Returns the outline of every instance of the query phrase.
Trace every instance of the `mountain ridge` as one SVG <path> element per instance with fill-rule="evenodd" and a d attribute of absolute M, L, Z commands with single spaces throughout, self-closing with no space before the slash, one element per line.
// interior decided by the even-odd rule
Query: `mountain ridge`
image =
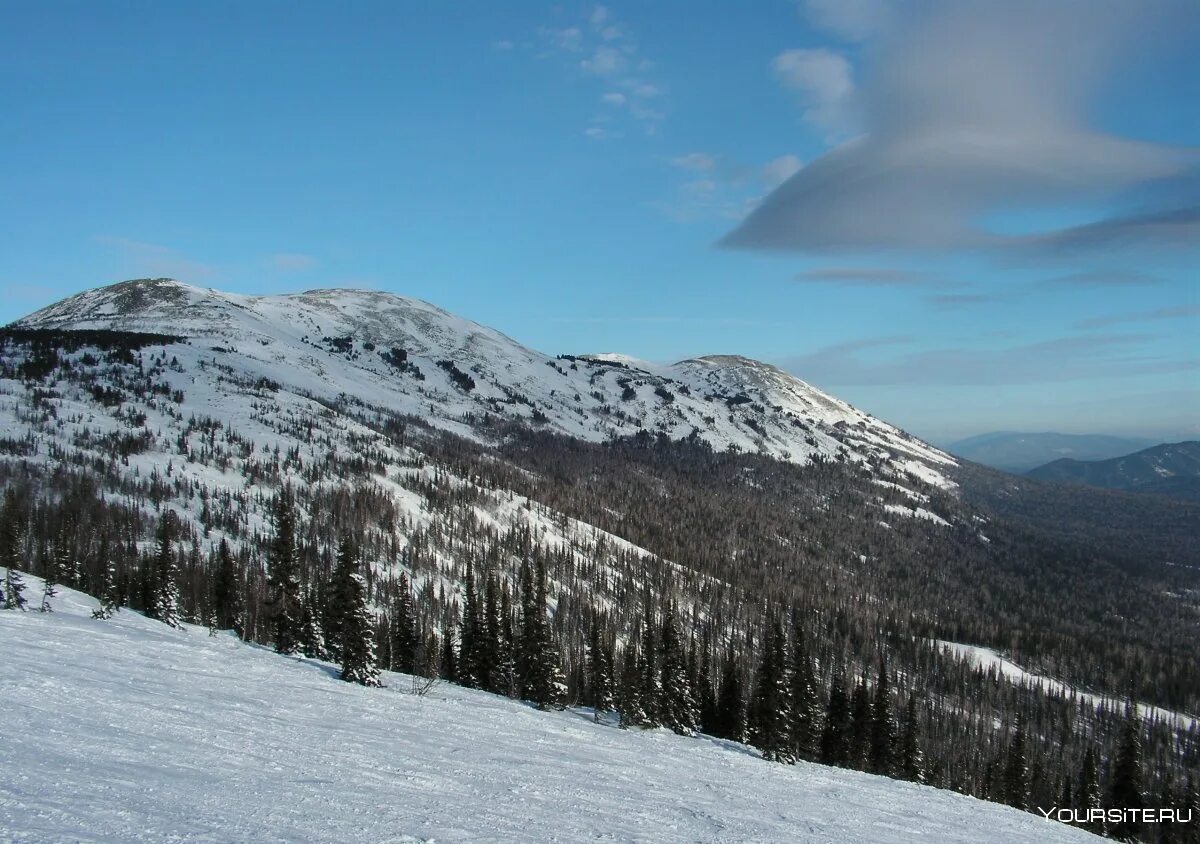
<path fill-rule="evenodd" d="M 1027 476 L 1044 481 L 1086 485 L 1131 492 L 1157 494 L 1200 501 L 1200 441 L 1182 441 L 1175 443 L 1164 443 L 1127 455 L 1102 461 L 1083 461 L 1066 458 L 1054 461 L 1029 471 Z"/>
<path fill-rule="evenodd" d="M 458 433 L 470 432 L 464 417 L 490 414 L 545 426 L 586 439 L 599 440 L 646 430 L 676 439 L 697 435 L 719 450 L 735 447 L 803 464 L 813 459 L 844 459 L 880 467 L 894 480 L 913 473 L 924 481 L 948 488 L 954 485 L 945 471 L 956 464 L 949 455 L 769 364 L 736 355 L 709 355 L 665 365 L 649 365 L 620 354 L 550 356 L 525 346 L 505 334 L 420 300 L 380 291 L 323 288 L 292 294 L 253 296 L 195 287 L 169 279 L 131 280 L 79 293 L 15 321 L 9 328 L 70 330 L 103 329 L 178 335 L 222 342 L 211 350 L 236 354 L 243 366 L 271 380 L 324 396 L 346 393 L 400 411 L 427 413 L 431 420 Z"/>

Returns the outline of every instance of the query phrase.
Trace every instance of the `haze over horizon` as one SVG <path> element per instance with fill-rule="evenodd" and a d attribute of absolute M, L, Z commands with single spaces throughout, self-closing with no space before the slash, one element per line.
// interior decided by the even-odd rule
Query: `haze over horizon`
<path fill-rule="evenodd" d="M 1200 111 L 1200 59 L 1187 51 L 1200 35 L 1200 6 L 1185 2 L 914 4 L 901 20 L 886 2 L 779 2 L 746 10 L 712 2 L 676 7 L 611 4 L 412 6 L 366 2 L 339 11 L 312 3 L 208 4 L 201 8 L 51 2 L 2 12 L 0 71 L 12 132 L 1 142 L 6 203 L 0 209 L 0 320 L 9 321 L 81 290 L 131 277 L 166 276 L 234 292 L 263 294 L 342 286 L 370 287 L 425 299 L 550 353 L 616 351 L 655 361 L 731 352 L 772 362 L 868 411 L 937 443 L 991 430 L 1105 433 L 1171 440 L 1200 437 L 1200 298 Z"/>

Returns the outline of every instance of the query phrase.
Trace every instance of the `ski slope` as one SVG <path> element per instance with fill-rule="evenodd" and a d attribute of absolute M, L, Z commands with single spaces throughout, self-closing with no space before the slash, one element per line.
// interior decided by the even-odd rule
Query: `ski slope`
<path fill-rule="evenodd" d="M 546 714 L 507 699 L 442 684 L 423 698 L 408 693 L 408 678 L 387 673 L 388 688 L 366 689 L 339 682 L 331 665 L 286 657 L 194 626 L 178 632 L 126 610 L 107 622 L 90 619 L 93 599 L 63 588 L 51 614 L 0 612 L 0 842 L 187 842 L 606 841 L 1068 842 L 1089 840 L 1086 833 L 1033 815 L 952 793 L 818 765 L 769 765 L 744 746 L 705 738 L 684 739 L 663 731 L 631 732 L 593 723 L 585 710 Z M 27 576 L 32 605 L 40 598 L 41 582 Z"/>

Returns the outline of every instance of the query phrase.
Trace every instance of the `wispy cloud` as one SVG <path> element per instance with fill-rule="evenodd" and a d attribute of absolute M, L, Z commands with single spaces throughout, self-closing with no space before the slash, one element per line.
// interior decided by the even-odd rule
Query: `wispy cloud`
<path fill-rule="evenodd" d="M 219 275 L 215 266 L 189 258 L 173 248 L 122 237 L 100 235 L 93 238 L 94 242 L 115 252 L 124 264 L 123 272 L 128 276 L 159 277 L 169 277 L 184 281 L 198 281 Z"/>
<path fill-rule="evenodd" d="M 768 192 L 804 166 L 796 155 L 784 154 L 760 166 L 748 166 L 728 161 L 714 153 L 694 151 L 665 159 L 668 164 L 688 175 L 677 185 L 674 197 L 649 203 L 649 207 L 678 223 L 717 219 L 731 220 L 740 219 Z"/>
<path fill-rule="evenodd" d="M 1200 317 L 1200 305 L 1186 304 L 1138 312 L 1112 315 L 1084 320 L 1077 323 L 1077 328 L 1090 329 L 1102 328 L 1122 324 L 1155 322 L 1167 320 L 1194 318 Z"/>
<path fill-rule="evenodd" d="M 925 301 L 936 306 L 947 309 L 966 307 L 989 303 L 995 301 L 995 297 L 989 294 L 975 293 L 951 293 L 931 295 L 924 297 Z"/>
<path fill-rule="evenodd" d="M 907 351 L 898 348 L 910 344 L 910 338 L 894 337 L 875 338 L 833 345 L 779 362 L 783 367 L 802 378 L 827 387 L 907 385 L 977 386 L 1065 382 L 1098 378 L 1110 379 L 1160 373 L 1200 370 L 1200 359 L 1170 359 L 1147 354 L 1142 347 L 1153 335 L 1137 334 L 1096 334 L 1061 338 L 995 348 L 958 347 Z M 886 347 L 887 354 L 865 354 Z"/>
<path fill-rule="evenodd" d="M 269 267 L 279 272 L 290 273 L 307 271 L 316 267 L 318 263 L 316 259 L 309 255 L 297 253 L 279 253 L 268 257 L 267 262 Z"/>
<path fill-rule="evenodd" d="M 892 287 L 896 286 L 915 287 L 943 286 L 947 283 L 941 278 L 927 274 L 898 269 L 866 266 L 836 266 L 812 268 L 801 271 L 794 276 L 795 280 L 800 282 L 873 287 Z"/>
<path fill-rule="evenodd" d="M 568 26 L 542 27 L 538 32 L 543 57 L 565 59 L 575 76 L 587 78 L 604 86 L 597 94 L 602 111 L 593 118 L 592 125 L 583 134 L 594 139 L 618 138 L 624 133 L 604 127 L 616 117 L 627 117 L 649 134 L 656 134 L 658 125 L 665 117 L 665 93 L 661 84 L 648 76 L 654 64 L 643 55 L 628 26 L 616 19 L 609 8 L 598 4 L 585 16 Z"/>
<path fill-rule="evenodd" d="M 1161 284 L 1162 280 L 1154 275 L 1138 271 L 1100 270 L 1087 270 L 1062 275 L 1046 279 L 1038 284 L 1040 286 L 1053 287 L 1104 288 L 1120 286 L 1148 286 Z"/>

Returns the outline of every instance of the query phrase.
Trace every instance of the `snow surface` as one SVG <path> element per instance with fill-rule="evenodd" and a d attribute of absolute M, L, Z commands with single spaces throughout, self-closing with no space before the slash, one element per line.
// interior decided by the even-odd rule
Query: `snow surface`
<path fill-rule="evenodd" d="M 93 599 L 63 588 L 51 614 L 0 612 L 0 712 L 4 713 L 0 758 L 0 842 L 465 841 L 683 841 L 1063 842 L 1088 840 L 1087 833 L 1033 815 L 945 791 L 817 765 L 780 766 L 764 762 L 743 745 L 704 738 L 685 739 L 663 731 L 640 732 L 593 724 L 587 710 L 545 714 L 508 699 L 443 684 L 423 698 L 408 693 L 408 677 L 386 673 L 387 689 L 366 689 L 337 681 L 333 667 L 310 660 L 278 657 L 271 651 L 196 627 L 177 632 L 125 609 L 108 622 L 90 619 Z M 29 594 L 41 592 L 41 582 L 28 576 Z"/>
<path fill-rule="evenodd" d="M 936 640 L 935 644 L 961 660 L 969 662 L 987 672 L 992 671 L 1014 684 L 1040 689 L 1046 693 L 1081 700 L 1094 707 L 1102 704 L 1112 711 L 1123 711 L 1125 704 L 1124 699 L 1079 690 L 1059 680 L 1030 672 L 990 648 L 946 641 Z M 1186 731 L 1193 728 L 1197 719 L 1192 716 L 1140 702 L 1137 706 L 1139 717 L 1146 719 L 1155 719 L 1172 725 L 1177 729 Z"/>
<path fill-rule="evenodd" d="M 280 296 L 245 296 L 159 279 L 126 282 L 80 293 L 14 323 L 25 328 L 116 329 L 191 337 L 192 356 L 230 366 L 253 381 L 263 376 L 304 394 L 331 400 L 344 398 L 426 418 L 431 423 L 471 437 L 471 418 L 487 414 L 540 423 L 569 435 L 595 441 L 645 430 L 678 439 L 695 434 L 719 450 L 735 448 L 802 464 L 818 457 L 874 465 L 891 480 L 902 482 L 911 475 L 937 487 L 954 487 L 946 472 L 957 464 L 949 455 L 773 366 L 738 356 L 707 356 L 662 367 L 615 353 L 558 359 L 527 348 L 506 335 L 416 299 L 368 290 L 319 290 Z M 403 348 L 425 380 L 388 363 L 383 355 L 393 347 Z M 476 388 L 464 391 L 437 362 L 449 360 L 474 379 Z M 333 338 L 350 338 L 349 346 L 336 347 Z M 194 362 L 186 365 L 187 374 L 198 375 Z"/>

